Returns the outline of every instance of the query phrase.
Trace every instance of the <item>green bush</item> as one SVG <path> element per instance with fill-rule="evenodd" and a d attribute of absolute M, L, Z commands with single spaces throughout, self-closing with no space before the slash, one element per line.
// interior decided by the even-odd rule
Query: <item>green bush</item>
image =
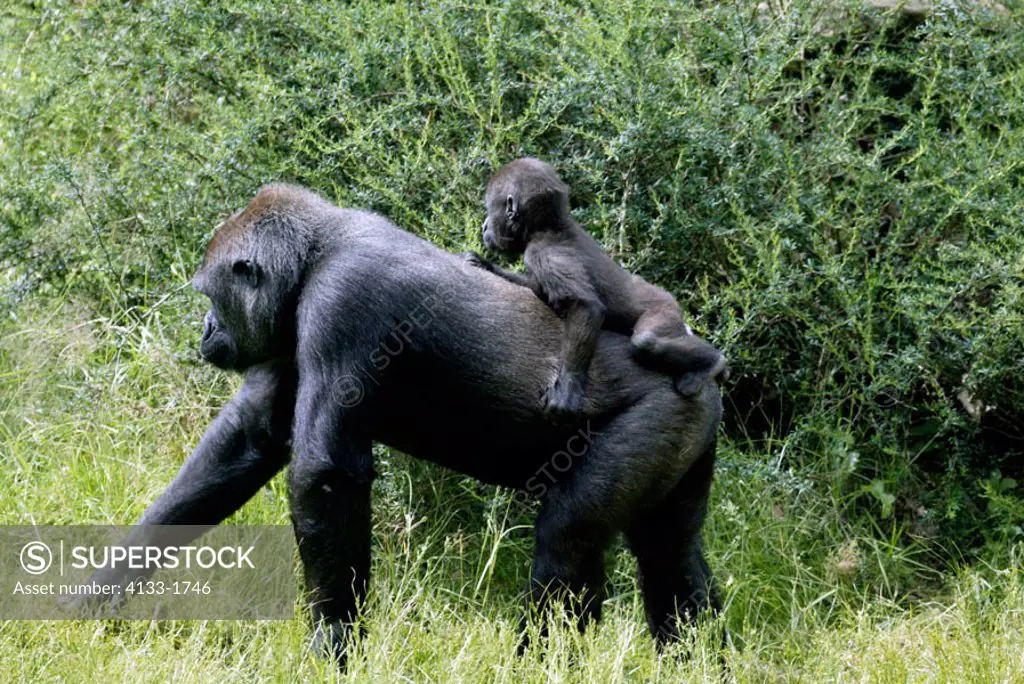
<path fill-rule="evenodd" d="M 0 257 L 12 312 L 23 297 L 64 293 L 104 314 L 141 315 L 187 280 L 212 229 L 267 180 L 307 184 L 341 204 L 372 208 L 448 249 L 478 248 L 482 190 L 490 171 L 524 152 L 553 161 L 573 188 L 574 213 L 623 264 L 675 292 L 700 331 L 726 350 L 734 368 L 727 427 L 732 440 L 764 443 L 787 466 L 820 483 L 842 511 L 895 520 L 906 533 L 970 545 L 1020 539 L 1024 472 L 1024 52 L 1018 7 L 1005 16 L 943 8 L 926 19 L 796 2 L 780 15 L 747 3 L 626 2 L 382 3 L 165 2 L 145 3 L 14 2 L 0 18 Z"/>

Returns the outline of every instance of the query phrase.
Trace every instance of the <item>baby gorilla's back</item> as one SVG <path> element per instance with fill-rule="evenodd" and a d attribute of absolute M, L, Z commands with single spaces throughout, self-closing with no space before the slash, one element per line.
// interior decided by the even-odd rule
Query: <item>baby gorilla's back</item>
<path fill-rule="evenodd" d="M 681 309 L 673 296 L 664 289 L 647 281 L 638 275 L 631 274 L 631 288 L 632 306 L 640 312 L 634 325 L 634 330 L 639 324 L 639 319 L 645 316 L 657 319 L 657 329 L 653 331 L 668 336 L 693 334 L 690 328 L 686 323 Z"/>

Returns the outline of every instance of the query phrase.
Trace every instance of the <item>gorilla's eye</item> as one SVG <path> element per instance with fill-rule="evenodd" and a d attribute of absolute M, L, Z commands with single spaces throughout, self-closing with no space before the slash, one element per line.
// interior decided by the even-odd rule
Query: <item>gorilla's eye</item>
<path fill-rule="evenodd" d="M 516 209 L 516 200 L 512 195 L 508 195 L 506 201 L 506 215 L 509 220 L 515 218 L 517 212 Z"/>
<path fill-rule="evenodd" d="M 253 287 L 257 286 L 259 282 L 259 267 L 249 260 L 243 259 L 234 262 L 232 266 L 232 273 L 243 278 Z"/>

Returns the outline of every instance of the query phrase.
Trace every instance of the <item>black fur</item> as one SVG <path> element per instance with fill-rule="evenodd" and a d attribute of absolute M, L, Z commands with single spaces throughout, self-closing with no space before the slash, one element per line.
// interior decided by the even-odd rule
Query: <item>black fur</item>
<path fill-rule="evenodd" d="M 544 419 L 541 394 L 556 370 L 563 328 L 557 317 L 529 292 L 485 272 L 370 213 L 333 207 L 308 191 L 288 186 L 268 186 L 215 236 L 196 282 L 218 312 L 207 321 L 203 354 L 211 361 L 246 373 L 242 390 L 221 412 L 171 485 L 143 516 L 143 523 L 215 525 L 240 507 L 292 457 L 288 480 L 292 517 L 322 650 L 341 656 L 370 572 L 371 444 L 376 441 L 488 482 L 542 494 L 530 596 L 541 605 L 557 586 L 585 594 L 585 613 L 600 615 L 605 548 L 623 530 L 640 561 L 649 621 L 660 642 L 674 637 L 677 606 L 689 618 L 714 605 L 711 575 L 700 549 L 700 530 L 705 515 L 722 401 L 713 383 L 687 399 L 675 392 L 670 379 L 633 363 L 629 337 L 607 332 L 597 336 L 587 395 L 576 425 L 556 425 Z M 529 484 L 569 443 L 578 456 L 540 489 Z M 589 447 L 570 440 L 585 429 Z"/>
<path fill-rule="evenodd" d="M 464 255 L 468 262 L 530 289 L 566 321 L 559 370 L 545 397 L 547 413 L 558 420 L 576 416 L 581 408 L 598 333 L 603 328 L 632 336 L 633 352 L 643 364 L 675 376 L 677 390 L 686 395 L 696 394 L 709 378 L 721 384 L 727 377 L 725 356 L 707 342 L 692 334 L 671 294 L 622 269 L 570 216 L 568 189 L 549 164 L 529 157 L 515 160 L 500 169 L 488 185 L 485 199 L 488 215 L 483 226 L 483 240 L 487 249 L 524 255 L 527 274 L 506 271 L 473 253 Z"/>

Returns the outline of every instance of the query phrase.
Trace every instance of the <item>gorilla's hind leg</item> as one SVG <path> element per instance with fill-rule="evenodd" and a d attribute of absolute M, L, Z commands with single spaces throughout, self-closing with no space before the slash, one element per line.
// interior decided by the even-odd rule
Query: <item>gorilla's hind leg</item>
<path fill-rule="evenodd" d="M 706 512 L 716 450 L 713 443 L 686 474 L 661 504 L 635 519 L 628 528 L 626 535 L 629 547 L 638 560 L 638 573 L 650 630 L 660 646 L 679 638 L 679 622 L 694 623 L 706 610 L 716 614 L 720 608 L 711 573 L 703 554 L 700 531 Z"/>
<path fill-rule="evenodd" d="M 579 631 L 600 619 L 605 584 L 605 552 L 615 532 L 606 524 L 598 521 L 587 522 L 568 517 L 566 509 L 548 499 L 536 523 L 536 545 L 527 595 L 527 613 L 521 625 L 522 640 L 518 649 L 522 653 L 529 644 L 526 628 L 529 613 L 534 611 L 541 621 L 541 635 L 547 635 L 547 611 L 554 600 L 563 601 L 567 612 L 577 618 Z"/>
<path fill-rule="evenodd" d="M 674 377 L 676 381 L 676 390 L 683 396 L 696 395 L 710 378 L 721 384 L 728 378 L 727 362 L 723 354 L 711 344 L 690 332 L 688 327 L 680 320 L 667 320 L 662 314 L 651 313 L 641 316 L 635 327 L 631 340 L 634 357 L 646 366 Z"/>

